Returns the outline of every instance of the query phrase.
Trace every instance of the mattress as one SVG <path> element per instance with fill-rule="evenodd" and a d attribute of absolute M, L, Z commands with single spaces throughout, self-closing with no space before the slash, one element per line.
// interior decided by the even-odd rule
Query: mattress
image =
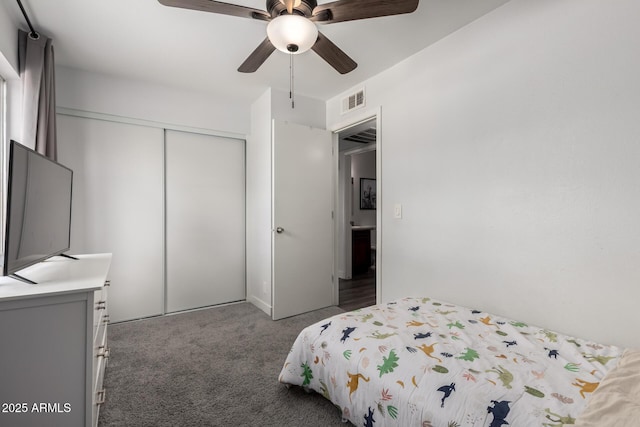
<path fill-rule="evenodd" d="M 425 297 L 404 299 L 334 316 L 309 326 L 299 333 L 286 359 L 278 380 L 284 384 L 300 386 L 321 394 L 336 405 L 344 420 L 359 426 L 418 426 L 422 427 L 501 426 L 558 426 L 573 424 L 586 407 L 589 398 L 609 371 L 616 367 L 625 349 L 577 338 L 485 312 Z"/>

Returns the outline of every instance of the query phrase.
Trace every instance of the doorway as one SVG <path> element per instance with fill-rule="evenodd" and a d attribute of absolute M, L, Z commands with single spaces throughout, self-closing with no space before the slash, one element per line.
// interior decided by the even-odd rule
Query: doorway
<path fill-rule="evenodd" d="M 338 305 L 348 311 L 376 304 L 377 298 L 376 267 L 377 269 L 378 203 L 377 190 L 379 186 L 377 180 L 377 120 L 375 117 L 344 129 L 338 132 L 338 142 L 337 213 L 337 247 Z"/>

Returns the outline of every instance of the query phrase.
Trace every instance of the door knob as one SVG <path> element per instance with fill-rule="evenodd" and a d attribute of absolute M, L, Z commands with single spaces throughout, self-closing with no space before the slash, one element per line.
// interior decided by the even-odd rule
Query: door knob
<path fill-rule="evenodd" d="M 280 234 L 284 232 L 284 229 L 281 227 L 277 227 L 276 230 L 277 233 Z"/>

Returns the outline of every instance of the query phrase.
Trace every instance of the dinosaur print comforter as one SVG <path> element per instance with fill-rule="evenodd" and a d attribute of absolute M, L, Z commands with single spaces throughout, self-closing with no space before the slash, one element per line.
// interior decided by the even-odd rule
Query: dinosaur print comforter
<path fill-rule="evenodd" d="M 589 342 L 486 313 L 427 298 L 406 298 L 401 300 L 334 316 L 305 328 L 299 335 L 286 359 L 279 378 L 282 383 L 301 386 L 317 392 L 333 402 L 342 412 L 342 417 L 357 426 L 479 427 L 526 426 L 559 426 L 572 424 L 585 407 L 589 397 L 609 370 L 616 365 L 624 349 Z"/>

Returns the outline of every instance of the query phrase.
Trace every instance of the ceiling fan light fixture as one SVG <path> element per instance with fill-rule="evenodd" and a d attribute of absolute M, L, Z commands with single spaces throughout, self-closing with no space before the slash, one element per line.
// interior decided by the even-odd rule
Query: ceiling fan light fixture
<path fill-rule="evenodd" d="M 316 42 L 318 35 L 318 31 L 314 23 L 302 16 L 296 15 L 281 15 L 270 21 L 267 27 L 267 35 L 274 47 L 283 52 L 293 54 L 299 54 L 308 51 Z"/>
<path fill-rule="evenodd" d="M 289 0 L 289 2 L 291 2 L 293 7 L 295 8 L 300 6 L 301 2 L 301 0 Z M 287 1 L 285 0 L 280 0 L 280 1 L 283 5 L 287 6 Z"/>

